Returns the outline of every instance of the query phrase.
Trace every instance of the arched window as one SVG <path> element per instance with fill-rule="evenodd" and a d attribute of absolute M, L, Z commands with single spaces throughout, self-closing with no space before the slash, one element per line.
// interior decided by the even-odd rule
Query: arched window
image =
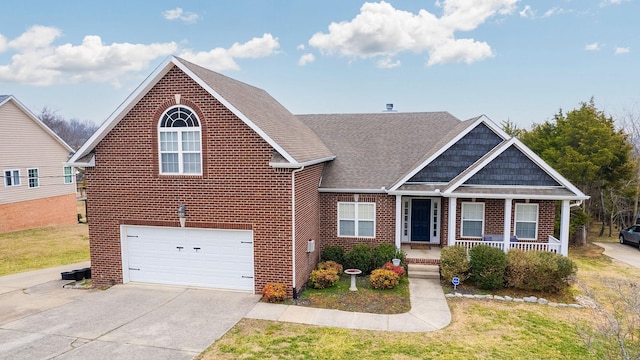
<path fill-rule="evenodd" d="M 180 105 L 169 108 L 162 114 L 159 124 L 159 148 L 160 174 L 193 174 L 197 175 L 202 173 L 201 131 L 200 124 L 196 114 L 190 109 Z"/>

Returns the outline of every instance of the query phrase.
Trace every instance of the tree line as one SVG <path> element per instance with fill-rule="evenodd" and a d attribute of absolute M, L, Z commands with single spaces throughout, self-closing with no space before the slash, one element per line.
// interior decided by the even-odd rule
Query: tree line
<path fill-rule="evenodd" d="M 551 119 L 539 124 L 535 124 L 528 130 L 518 128 L 512 121 L 504 121 L 501 126 L 507 133 L 518 138 L 552 167 L 591 198 L 572 210 L 571 223 L 572 232 L 585 233 L 591 221 L 601 221 L 600 236 L 604 235 L 608 226 L 608 235 L 612 236 L 614 228 L 626 227 L 634 223 L 638 212 L 640 144 L 640 124 L 633 114 L 629 114 L 617 123 L 612 116 L 597 108 L 593 99 L 587 102 L 580 103 L 579 107 L 566 113 L 560 110 Z M 579 236 L 576 240 L 580 243 L 585 242 L 585 236 Z"/>
<path fill-rule="evenodd" d="M 67 120 L 48 107 L 44 107 L 37 116 L 39 119 L 75 150 L 78 150 L 91 136 L 99 127 L 92 122 L 87 120 L 83 121 L 76 119 Z"/>

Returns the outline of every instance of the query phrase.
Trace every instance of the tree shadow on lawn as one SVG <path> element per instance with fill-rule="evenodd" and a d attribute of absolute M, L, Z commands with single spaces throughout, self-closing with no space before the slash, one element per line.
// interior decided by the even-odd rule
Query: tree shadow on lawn
<path fill-rule="evenodd" d="M 406 276 L 401 277 L 398 285 L 393 289 L 389 289 L 381 290 L 372 288 L 369 279 L 368 275 L 362 276 L 358 276 L 356 280 L 357 291 L 350 291 L 350 276 L 341 275 L 339 280 L 335 285 L 330 288 L 324 289 L 314 289 L 309 286 L 300 294 L 298 299 L 290 300 L 289 303 L 301 306 L 359 312 L 382 314 L 396 314 L 408 312 L 411 307 L 410 303 L 409 282 Z"/>

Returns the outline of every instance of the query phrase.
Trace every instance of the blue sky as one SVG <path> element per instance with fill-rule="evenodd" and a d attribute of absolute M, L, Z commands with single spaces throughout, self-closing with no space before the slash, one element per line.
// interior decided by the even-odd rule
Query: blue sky
<path fill-rule="evenodd" d="M 483 113 L 497 123 L 508 119 L 525 128 L 551 118 L 561 108 L 567 112 L 594 96 L 597 107 L 617 118 L 640 105 L 640 27 L 636 18 L 640 11 L 637 0 L 571 0 L 547 1 L 489 0 L 451 0 L 370 2 L 347 0 L 263 1 L 258 0 L 208 1 L 37 1 L 3 0 L 0 15 L 0 94 L 12 94 L 37 115 L 45 105 L 67 119 L 91 120 L 99 124 L 171 53 L 267 91 L 294 114 L 323 113 L 366 113 L 383 111 L 386 103 L 393 103 L 398 111 L 446 111 L 463 120 Z"/>

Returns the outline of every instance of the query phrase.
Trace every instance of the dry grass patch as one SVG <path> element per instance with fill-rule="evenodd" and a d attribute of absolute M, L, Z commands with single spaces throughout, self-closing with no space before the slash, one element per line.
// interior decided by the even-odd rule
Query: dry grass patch
<path fill-rule="evenodd" d="M 89 260 L 89 241 L 87 225 L 79 224 L 41 228 L 4 233 L 0 233 L 0 276 L 15 273 L 63 265 Z"/>

